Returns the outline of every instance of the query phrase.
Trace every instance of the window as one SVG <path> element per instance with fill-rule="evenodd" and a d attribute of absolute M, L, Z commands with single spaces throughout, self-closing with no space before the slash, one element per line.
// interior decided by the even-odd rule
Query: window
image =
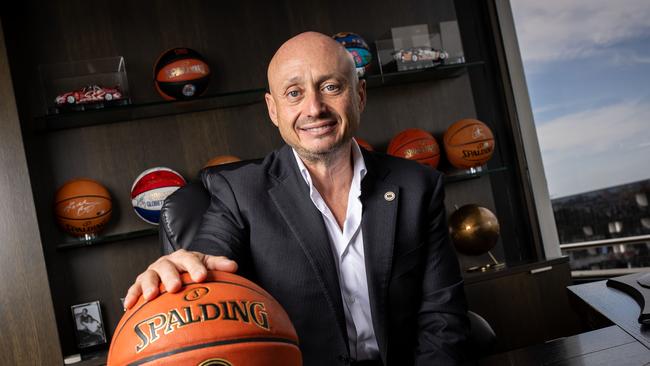
<path fill-rule="evenodd" d="M 646 0 L 623 0 L 614 2 L 602 0 L 546 0 L 511 0 L 512 8 L 546 176 L 562 250 L 571 257 L 574 271 L 650 267 L 650 209 L 647 204 L 650 187 L 650 87 L 650 2 Z"/>

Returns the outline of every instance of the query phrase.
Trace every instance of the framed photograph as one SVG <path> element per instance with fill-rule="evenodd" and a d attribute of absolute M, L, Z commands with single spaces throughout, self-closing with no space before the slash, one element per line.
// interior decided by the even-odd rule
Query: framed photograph
<path fill-rule="evenodd" d="M 102 318 L 100 303 L 99 301 L 96 301 L 87 303 L 74 305 L 71 308 L 73 317 L 75 324 L 75 330 L 77 338 L 77 346 L 80 348 L 85 348 L 101 344 L 105 344 L 107 341 Z"/>

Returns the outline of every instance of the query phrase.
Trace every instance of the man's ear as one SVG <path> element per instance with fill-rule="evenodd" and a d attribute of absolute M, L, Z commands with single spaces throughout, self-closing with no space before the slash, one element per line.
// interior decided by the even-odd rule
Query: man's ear
<path fill-rule="evenodd" d="M 367 99 L 366 86 L 366 80 L 364 79 L 360 79 L 358 83 L 358 89 L 357 91 L 359 99 L 359 112 L 363 112 L 364 111 Z"/>
<path fill-rule="evenodd" d="M 278 127 L 277 115 L 276 104 L 275 106 L 275 101 L 270 93 L 266 93 L 265 95 L 265 99 L 269 116 L 271 120 L 276 127 Z"/>

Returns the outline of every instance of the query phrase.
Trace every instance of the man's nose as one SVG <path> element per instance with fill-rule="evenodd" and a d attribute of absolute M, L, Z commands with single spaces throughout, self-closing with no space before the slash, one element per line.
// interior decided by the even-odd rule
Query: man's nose
<path fill-rule="evenodd" d="M 326 111 L 326 105 L 324 102 L 321 94 L 317 92 L 311 92 L 310 94 L 309 92 L 305 101 L 305 111 L 308 117 L 317 118 Z"/>

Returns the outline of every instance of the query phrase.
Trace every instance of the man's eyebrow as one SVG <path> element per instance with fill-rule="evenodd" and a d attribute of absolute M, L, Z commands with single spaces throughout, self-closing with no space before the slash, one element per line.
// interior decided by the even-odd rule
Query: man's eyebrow
<path fill-rule="evenodd" d="M 296 75 L 283 82 L 282 85 L 283 88 L 287 87 L 289 85 L 302 81 L 302 77 L 297 75 Z"/>
<path fill-rule="evenodd" d="M 329 74 L 323 75 L 317 80 L 318 84 L 322 83 L 325 81 L 333 79 L 338 81 L 345 82 L 346 82 L 346 80 L 345 75 L 339 72 L 334 72 Z"/>

